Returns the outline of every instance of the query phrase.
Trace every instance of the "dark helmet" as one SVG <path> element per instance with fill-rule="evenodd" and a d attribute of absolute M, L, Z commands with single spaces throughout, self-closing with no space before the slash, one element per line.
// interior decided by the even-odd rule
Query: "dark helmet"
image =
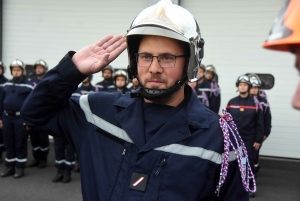
<path fill-rule="evenodd" d="M 240 75 L 237 80 L 236 83 L 236 87 L 240 86 L 239 85 L 239 83 L 247 83 L 251 88 L 251 84 L 250 79 L 247 75 Z"/>
<path fill-rule="evenodd" d="M 249 74 L 248 76 L 250 80 L 250 82 L 252 86 L 261 87 L 261 83 L 262 84 L 260 79 L 257 74 L 251 73 L 253 74 Z"/>
<path fill-rule="evenodd" d="M 34 67 L 35 70 L 37 65 L 38 66 L 39 65 L 44 67 L 46 73 L 48 71 L 48 67 L 47 63 L 43 60 L 39 59 L 41 60 L 36 61 L 33 67 Z"/>
<path fill-rule="evenodd" d="M 3 73 L 3 75 L 6 70 L 6 67 L 2 61 L 0 61 L 0 67 L 2 67 Z"/>
<path fill-rule="evenodd" d="M 140 13 L 137 16 L 132 23 L 126 36 L 127 42 L 127 47 L 129 62 L 128 71 L 129 79 L 138 78 L 137 65 L 135 54 L 138 52 L 139 44 L 143 35 L 151 35 L 167 37 L 180 41 L 190 50 L 185 53 L 189 56 L 189 60 L 185 69 L 185 75 L 172 86 L 168 89 L 160 90 L 162 89 L 148 89 L 141 85 L 140 96 L 144 97 L 149 100 L 161 100 L 169 97 L 181 88 L 187 81 L 193 82 L 198 80 L 197 73 L 203 57 L 203 51 L 204 41 L 201 37 L 199 27 L 195 19 L 191 13 L 185 9 L 177 5 L 173 4 L 171 0 L 161 0 L 156 4 L 145 9 Z"/>
<path fill-rule="evenodd" d="M 24 76 L 26 73 L 25 65 L 21 60 L 17 59 L 15 60 L 13 60 L 10 65 L 10 70 L 12 75 L 12 68 L 15 67 L 20 67 L 22 69 L 23 73 Z"/>

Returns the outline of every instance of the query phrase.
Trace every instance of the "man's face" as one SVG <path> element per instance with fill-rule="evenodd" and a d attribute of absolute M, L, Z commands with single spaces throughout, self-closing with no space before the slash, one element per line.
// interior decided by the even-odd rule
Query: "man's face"
<path fill-rule="evenodd" d="M 157 58 L 153 58 L 152 64 L 148 67 L 144 67 L 138 66 L 138 76 L 141 84 L 147 88 L 154 89 L 168 89 L 174 85 L 176 81 L 180 80 L 183 76 L 184 71 L 185 59 L 184 57 L 180 57 L 176 59 L 175 67 L 162 68 L 158 62 Z M 179 42 L 174 39 L 158 36 L 145 36 L 142 40 L 139 47 L 138 53 L 146 53 L 151 55 L 156 56 L 163 54 L 184 55 L 183 51 L 179 44 Z"/>
<path fill-rule="evenodd" d="M 253 86 L 250 90 L 250 94 L 254 95 L 258 95 L 259 89 L 257 86 Z"/>
<path fill-rule="evenodd" d="M 207 80 L 211 80 L 213 76 L 213 73 L 211 71 L 207 71 L 205 75 L 205 76 Z"/>
<path fill-rule="evenodd" d="M 199 67 L 198 74 L 199 79 L 202 79 L 204 76 L 204 71 L 201 67 L 200 69 Z"/>
<path fill-rule="evenodd" d="M 243 82 L 239 83 L 238 87 L 238 91 L 242 94 L 246 94 L 244 93 L 248 92 L 249 85 L 246 83 Z"/>
<path fill-rule="evenodd" d="M 13 77 L 18 78 L 22 76 L 23 74 L 23 72 L 21 68 L 19 67 L 12 67 L 12 75 Z"/>
<path fill-rule="evenodd" d="M 38 64 L 35 68 L 35 71 L 36 75 L 41 76 L 39 75 L 44 75 L 45 73 L 45 68 L 43 66 L 39 65 Z"/>
<path fill-rule="evenodd" d="M 4 74 L 3 73 L 3 67 L 0 67 L 0 75 Z"/>
<path fill-rule="evenodd" d="M 292 106 L 296 109 L 300 110 L 300 83 L 299 83 L 294 96 L 292 102 Z M 296 67 L 300 75 L 300 46 L 298 46 L 298 48 L 296 50 Z"/>
<path fill-rule="evenodd" d="M 117 76 L 115 81 L 116 87 L 117 87 L 120 88 L 118 87 L 122 88 L 120 87 L 125 87 L 126 83 L 126 78 L 122 76 L 118 76 L 118 78 Z"/>
<path fill-rule="evenodd" d="M 102 71 L 102 76 L 105 78 L 103 79 L 108 79 L 112 78 L 112 73 L 110 69 L 106 69 Z"/>

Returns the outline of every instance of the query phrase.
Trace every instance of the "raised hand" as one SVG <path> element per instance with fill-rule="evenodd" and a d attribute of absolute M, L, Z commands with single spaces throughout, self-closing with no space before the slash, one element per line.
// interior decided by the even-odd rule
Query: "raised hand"
<path fill-rule="evenodd" d="M 109 35 L 104 38 L 96 43 L 83 48 L 73 55 L 72 60 L 80 72 L 86 75 L 88 75 L 99 72 L 100 71 L 116 58 L 125 50 L 127 46 L 126 41 L 122 35 L 112 36 L 114 35 Z"/>

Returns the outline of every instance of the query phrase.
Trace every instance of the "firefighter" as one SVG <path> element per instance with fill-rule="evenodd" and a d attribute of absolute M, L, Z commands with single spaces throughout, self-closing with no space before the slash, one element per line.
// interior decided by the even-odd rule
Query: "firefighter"
<path fill-rule="evenodd" d="M 209 100 L 209 109 L 216 113 L 218 113 L 220 108 L 221 101 L 221 97 L 220 90 L 218 83 L 215 81 L 214 80 L 217 75 L 215 67 L 212 65 L 207 65 L 205 71 L 205 77 L 207 81 L 208 81 L 210 85 Z"/>
<path fill-rule="evenodd" d="M 19 178 L 24 176 L 24 169 L 26 165 L 27 157 L 27 142 L 28 134 L 26 130 L 26 126 L 20 114 L 20 110 L 27 96 L 33 89 L 33 84 L 26 79 L 25 74 L 25 64 L 21 60 L 17 59 L 11 62 L 10 67 L 11 75 L 13 76 L 12 80 L 5 83 L 3 89 L 0 100 L 0 110 L 3 114 L 0 122 L 0 126 L 3 130 L 3 134 L 4 144 L 6 151 L 6 156 L 5 161 L 6 169 L 1 173 L 1 177 L 6 177 L 14 174 L 14 178 Z"/>
<path fill-rule="evenodd" d="M 75 93 L 72 94 L 72 96 L 77 96 L 86 95 L 92 93 L 99 92 L 99 89 L 96 85 L 96 87 L 92 85 L 91 80 L 92 82 L 93 76 L 94 75 L 89 75 L 88 77 L 83 80 L 80 87 L 79 86 Z"/>
<path fill-rule="evenodd" d="M 126 92 L 130 91 L 127 87 L 127 75 L 126 71 L 122 70 L 117 70 L 114 74 L 113 79 L 114 77 L 114 88 L 111 88 L 109 91 L 111 92 L 118 91 L 122 93 L 126 93 Z"/>
<path fill-rule="evenodd" d="M 260 95 L 261 80 L 259 78 L 256 74 L 249 74 L 248 77 L 249 75 L 250 82 L 252 86 L 250 90 L 250 94 L 253 96 L 255 101 L 257 105 L 259 105 L 262 110 L 264 119 L 264 137 L 262 142 L 264 142 L 267 138 L 269 135 L 271 131 L 271 115 L 269 103 L 265 98 Z M 261 145 L 258 150 L 255 150 L 254 155 L 254 172 L 256 176 L 260 168 L 259 163 L 259 150 L 261 149 Z"/>
<path fill-rule="evenodd" d="M 227 105 L 227 111 L 232 115 L 233 119 L 237 126 L 239 132 L 246 146 L 247 151 L 252 171 L 254 170 L 254 151 L 258 150 L 263 140 L 264 132 L 264 123 L 262 109 L 250 94 L 251 83 L 249 77 L 246 75 L 242 75 L 238 77 L 236 82 L 236 86 L 240 95 L 230 100 Z M 249 197 L 254 197 L 255 195 L 253 192 L 249 193 Z"/>
<path fill-rule="evenodd" d="M 29 132 L 32 148 L 33 160 L 26 166 L 28 167 L 32 167 L 45 168 L 47 165 L 47 158 L 49 151 L 49 140 L 48 135 L 45 134 L 34 129 L 30 129 Z M 35 62 L 33 67 L 35 72 L 36 77 L 32 79 L 33 84 L 35 87 L 48 70 L 48 66 L 46 62 L 45 61 L 40 59 Z"/>
<path fill-rule="evenodd" d="M 202 104 L 208 108 L 210 108 L 210 99 L 214 98 L 212 96 L 211 89 L 211 85 L 205 78 L 205 72 L 206 68 L 205 65 L 201 64 L 198 70 L 198 79 L 199 77 L 198 83 L 196 88 L 196 92 L 199 99 Z"/>
<path fill-rule="evenodd" d="M 239 169 L 240 160 L 243 150 L 235 153 L 232 147 L 239 147 L 241 141 L 232 137 L 238 133 L 223 131 L 231 136 L 225 139 L 219 121 L 223 129 L 232 127 L 224 121 L 232 122 L 229 115 L 224 110 L 224 119 L 203 106 L 186 82 L 191 81 L 197 81 L 197 71 L 202 59 L 204 41 L 201 37 L 199 27 L 192 14 L 183 8 L 174 4 L 169 0 L 162 0 L 155 5 L 145 9 L 133 21 L 125 38 L 121 35 L 115 36 L 109 35 L 96 43 L 86 47 L 77 52 L 69 52 L 58 65 L 45 76 L 27 100 L 21 111 L 29 127 L 39 126 L 43 129 L 58 135 L 58 137 L 68 139 L 78 154 L 81 170 L 82 191 L 84 200 L 169 200 L 177 201 L 186 200 L 248 200 L 248 180 L 243 176 L 251 174 L 251 170 L 245 172 Z M 129 63 L 128 71 L 131 79 L 138 78 L 141 88 L 135 92 L 123 94 L 102 92 L 70 98 L 71 94 L 76 90 L 78 85 L 87 75 L 99 72 L 122 53 L 127 48 Z M 36 105 L 41 106 L 39 110 L 30 110 Z M 224 141 L 232 141 L 233 145 L 227 142 L 224 149 Z M 39 103 L 31 100 L 40 99 Z"/>
<path fill-rule="evenodd" d="M 132 87 L 129 89 L 132 91 L 134 91 L 140 88 L 140 86 L 139 82 L 137 78 L 133 78 L 131 81 L 132 83 Z"/>
<path fill-rule="evenodd" d="M 299 24 L 300 14 L 300 0 L 290 0 L 286 1 L 285 5 L 274 22 L 273 26 L 270 32 L 269 36 L 263 45 L 263 47 L 268 49 L 282 51 L 289 52 L 295 55 L 296 59 L 295 66 L 298 72 L 300 72 L 300 28 Z M 300 85 L 299 83 L 294 96 L 292 100 L 292 106 L 296 109 L 300 110 Z"/>
<path fill-rule="evenodd" d="M 114 88 L 114 84 L 113 77 L 114 70 L 112 66 L 110 65 L 106 66 L 102 71 L 102 77 L 105 79 L 102 81 L 97 83 L 95 86 L 99 88 L 100 91 L 108 91 L 113 88 Z"/>
<path fill-rule="evenodd" d="M 8 81 L 6 77 L 4 75 L 6 67 L 2 61 L 0 61 L 0 94 L 2 93 L 3 89 L 4 83 Z M 2 161 L 2 157 L 3 153 L 5 150 L 4 144 L 3 141 L 3 136 L 2 129 L 0 129 L 0 164 Z"/>

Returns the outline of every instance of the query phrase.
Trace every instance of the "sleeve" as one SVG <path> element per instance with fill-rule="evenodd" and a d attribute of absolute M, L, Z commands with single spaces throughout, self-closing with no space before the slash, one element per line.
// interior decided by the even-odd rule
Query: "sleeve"
<path fill-rule="evenodd" d="M 231 121 L 234 125 L 233 119 L 229 120 L 230 115 L 226 112 L 222 111 L 224 117 L 220 119 L 222 123 L 220 123 L 222 130 L 223 135 L 222 139 L 223 143 L 223 152 L 222 156 L 223 160 L 216 172 L 215 179 L 215 185 L 216 187 L 221 180 L 221 170 L 222 164 L 224 165 L 222 173 L 222 176 L 226 175 L 227 171 L 227 175 L 225 181 L 221 187 L 219 194 L 216 194 L 214 200 L 217 201 L 249 201 L 249 195 L 245 188 L 243 184 L 242 178 L 239 165 L 236 154 L 239 154 L 240 152 L 235 153 L 233 149 L 233 145 L 237 149 L 242 149 L 242 145 L 240 141 L 236 141 L 238 133 L 236 133 L 234 128 L 231 123 Z M 228 151 L 229 155 L 226 159 L 226 151 Z M 227 167 L 225 161 L 228 161 L 228 165 Z M 225 144 L 229 146 L 224 148 Z"/>
<path fill-rule="evenodd" d="M 209 105 L 210 110 L 211 110 L 216 113 L 218 114 L 219 112 L 221 100 L 220 89 L 218 85 L 216 88 L 212 88 L 211 86 L 211 90 L 217 90 L 217 92 L 216 93 L 212 92 L 211 93 L 209 96 L 210 97 L 209 99 L 210 107 Z"/>
<path fill-rule="evenodd" d="M 260 109 L 258 109 L 255 116 L 256 133 L 256 138 L 255 142 L 260 143 L 262 142 L 265 132 L 264 134 L 264 122 L 263 111 Z"/>
<path fill-rule="evenodd" d="M 271 122 L 272 118 L 270 108 L 269 106 L 266 111 L 264 116 L 265 130 L 265 136 L 266 136 L 268 137 L 271 132 L 271 126 L 272 128 Z"/>
<path fill-rule="evenodd" d="M 34 129 L 38 129 L 50 135 L 66 137 L 70 143 L 74 143 L 74 140 L 79 142 L 82 141 L 81 136 L 82 129 L 85 129 L 84 120 L 85 116 L 79 105 L 79 98 L 74 98 L 70 99 L 71 95 L 77 89 L 78 85 L 86 76 L 80 73 L 71 59 L 75 52 L 69 52 L 56 67 L 52 69 L 46 74 L 35 88 L 29 95 L 22 106 L 21 111 L 22 116 L 27 126 Z M 78 134 L 76 139 L 72 139 L 72 132 Z"/>
<path fill-rule="evenodd" d="M 241 175 L 238 164 L 237 160 L 235 160 L 230 162 L 226 179 L 223 185 L 220 190 L 219 196 L 216 195 L 214 201 L 248 201 L 249 199 L 249 195 L 247 191 L 246 191 L 244 187 L 241 179 Z M 218 168 L 218 170 L 216 173 L 216 178 L 220 179 L 219 178 L 220 176 L 220 172 L 221 168 Z M 215 187 L 219 181 L 220 180 L 215 181 Z"/>

